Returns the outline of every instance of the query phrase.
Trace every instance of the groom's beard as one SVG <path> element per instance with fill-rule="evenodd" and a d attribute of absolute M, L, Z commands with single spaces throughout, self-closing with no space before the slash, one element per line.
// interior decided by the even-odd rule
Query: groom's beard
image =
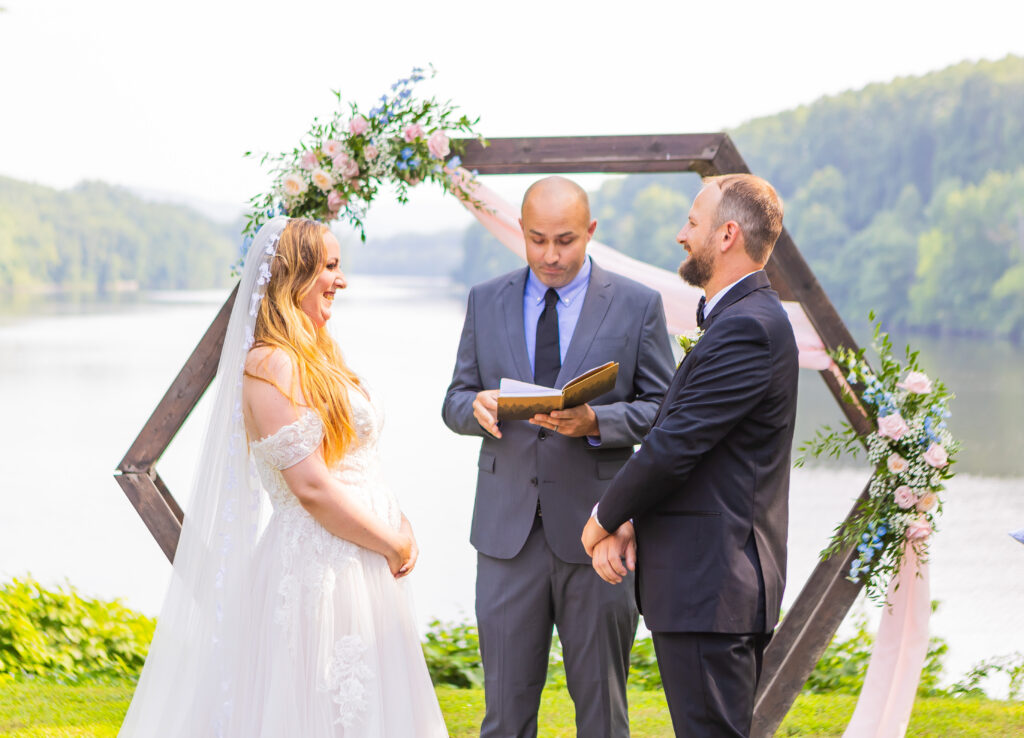
<path fill-rule="evenodd" d="M 687 259 L 680 264 L 678 272 L 684 281 L 693 286 L 700 288 L 704 288 L 712 278 L 714 270 L 714 254 L 710 249 L 702 248 L 699 252 L 692 249 Z"/>

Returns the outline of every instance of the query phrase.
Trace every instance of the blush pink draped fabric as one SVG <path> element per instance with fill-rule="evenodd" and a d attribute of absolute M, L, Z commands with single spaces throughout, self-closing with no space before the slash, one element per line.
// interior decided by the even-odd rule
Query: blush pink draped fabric
<path fill-rule="evenodd" d="M 591 240 L 587 250 L 603 267 L 646 285 L 660 293 L 662 297 L 669 331 L 676 334 L 696 329 L 696 306 L 703 291 L 685 283 L 676 273 L 641 262 L 595 240 Z M 503 244 L 525 260 L 525 244 L 518 222 L 519 214 L 518 210 L 484 185 L 478 182 L 466 190 L 485 208 L 479 208 L 468 202 L 462 201 L 469 211 Z M 823 370 L 829 368 L 831 361 L 822 342 L 799 303 L 784 302 L 798 345 L 800 366 L 804 368 Z"/>
<path fill-rule="evenodd" d="M 917 558 L 912 545 L 908 544 L 900 570 L 889 585 L 887 599 L 891 606 L 884 609 L 866 677 L 854 714 L 843 738 L 901 738 L 905 735 L 912 710 L 921 673 L 927 655 L 931 606 L 928 565 Z"/>
<path fill-rule="evenodd" d="M 901 738 L 905 733 L 927 651 L 930 602 L 927 565 L 919 561 L 909 545 L 908 552 L 899 573 L 890 585 L 888 599 L 891 607 L 884 610 L 866 678 L 855 713 L 845 733 L 844 738 Z M 681 333 L 696 328 L 696 306 L 702 291 L 683 282 L 677 274 L 639 261 L 591 239 L 588 252 L 605 267 L 657 290 L 662 295 L 669 332 Z M 478 181 L 468 192 L 484 209 L 464 201 L 464 205 L 499 241 L 525 260 L 525 246 L 517 209 Z M 837 370 L 801 305 L 794 302 L 783 302 L 798 342 L 800 367 L 818 370 Z"/>

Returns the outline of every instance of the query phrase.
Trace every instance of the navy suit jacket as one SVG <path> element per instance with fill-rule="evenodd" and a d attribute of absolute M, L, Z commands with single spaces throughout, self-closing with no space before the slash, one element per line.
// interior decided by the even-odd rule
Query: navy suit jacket
<path fill-rule="evenodd" d="M 602 268 L 594 261 L 582 309 L 556 382 L 559 387 L 581 373 L 609 361 L 620 362 L 615 388 L 590 403 L 598 419 L 601 445 L 593 448 L 585 438 L 568 437 L 531 425 L 525 420 L 502 422 L 500 440 L 485 432 L 473 415 L 472 403 L 480 390 L 497 389 L 502 376 L 532 383 L 533 371 L 528 358 L 523 320 L 523 297 L 528 268 L 519 269 L 474 287 L 470 294 L 455 367 L 442 410 L 444 422 L 457 433 L 482 437 L 471 541 L 478 551 L 493 558 L 510 559 L 519 553 L 533 527 L 538 500 L 543 511 L 543 530 L 550 548 L 561 560 L 582 565 L 590 563 L 579 536 L 603 490 L 650 428 L 671 376 L 672 358 L 661 297 L 655 291 Z"/>
<path fill-rule="evenodd" d="M 632 517 L 638 534 L 637 596 L 646 624 L 652 631 L 742 633 L 770 632 L 777 622 L 785 580 L 790 460 L 798 382 L 797 348 L 790 322 L 764 271 L 759 271 L 743 279 L 726 293 L 704 323 L 705 334 L 678 367 L 649 435 L 612 481 L 601 500 L 598 517 L 605 529 L 612 531 Z"/>

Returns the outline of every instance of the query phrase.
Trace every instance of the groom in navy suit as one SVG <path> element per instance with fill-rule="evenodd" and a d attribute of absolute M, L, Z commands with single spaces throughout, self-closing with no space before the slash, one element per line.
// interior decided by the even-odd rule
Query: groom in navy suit
<path fill-rule="evenodd" d="M 682 736 L 748 736 L 763 650 L 777 622 L 785 580 L 790 457 L 797 393 L 797 350 L 790 322 L 763 269 L 782 228 L 782 204 L 771 184 L 750 174 L 707 178 L 677 239 L 689 253 L 679 272 L 686 281 L 705 290 L 697 315 L 703 334 L 678 367 L 649 435 L 608 486 L 583 532 L 584 548 L 592 555 L 594 568 L 607 581 L 620 582 L 633 562 L 631 544 L 612 534 L 632 518 L 635 530 L 637 602 L 653 638 L 675 732 Z"/>

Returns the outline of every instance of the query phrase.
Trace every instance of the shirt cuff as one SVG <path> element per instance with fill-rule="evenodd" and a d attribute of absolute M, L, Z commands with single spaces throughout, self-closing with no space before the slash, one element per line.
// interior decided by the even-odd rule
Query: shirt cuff
<path fill-rule="evenodd" d="M 602 526 L 597 516 L 598 509 L 599 505 L 599 502 L 594 505 L 592 511 L 591 516 L 599 526 L 601 526 L 603 530 L 605 526 Z"/>
<path fill-rule="evenodd" d="M 586 440 L 591 447 L 599 447 L 601 444 L 601 440 L 600 436 L 586 436 Z"/>

